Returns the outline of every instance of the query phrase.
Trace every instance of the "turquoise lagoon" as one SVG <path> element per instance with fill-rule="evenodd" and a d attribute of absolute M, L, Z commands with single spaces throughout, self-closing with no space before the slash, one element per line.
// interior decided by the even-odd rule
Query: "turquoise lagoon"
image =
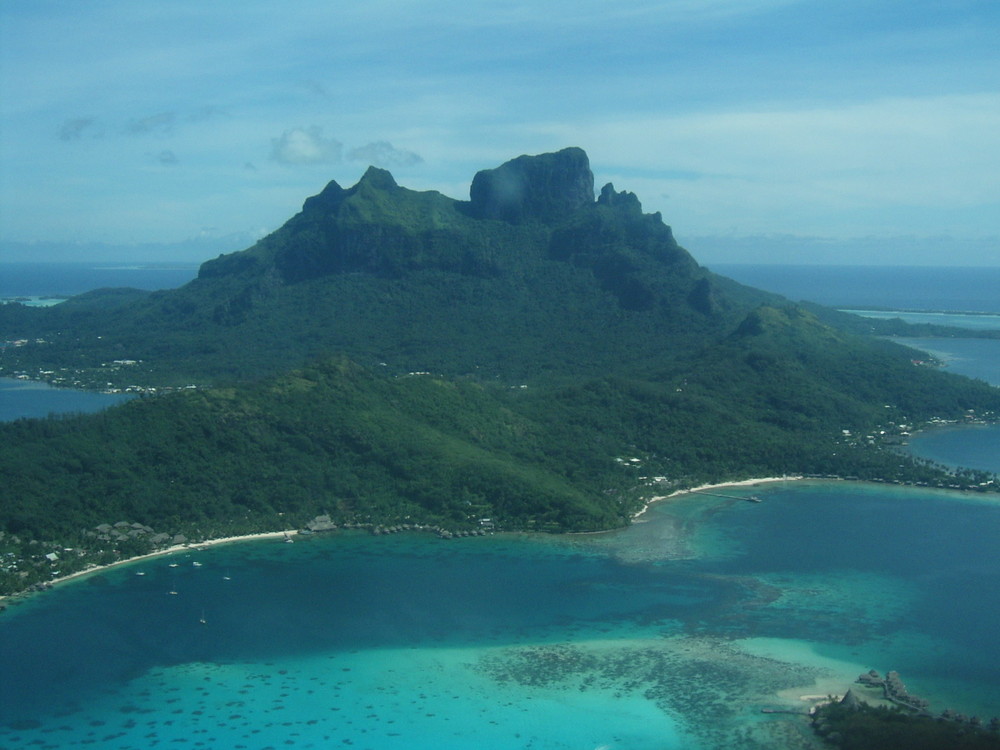
<path fill-rule="evenodd" d="M 845 311 L 864 317 L 887 320 L 898 319 L 911 324 L 926 324 L 984 331 L 1000 330 L 1000 314 L 992 313 L 923 312 L 918 312 L 850 309 Z"/>
<path fill-rule="evenodd" d="M 1000 424 L 946 427 L 927 430 L 912 436 L 908 448 L 909 452 L 945 465 L 990 471 L 1000 473 Z M 929 338 L 925 339 L 896 339 L 901 343 L 932 355 L 953 373 L 982 380 L 1000 388 L 1000 339 Z"/>
<path fill-rule="evenodd" d="M 933 707 L 986 716 L 1000 714 L 1000 554 L 1000 503 L 993 497 L 840 482 L 782 482 L 726 491 L 734 497 L 757 494 L 763 503 L 693 494 L 657 503 L 630 528 L 606 534 L 552 537 L 508 534 L 446 541 L 420 534 L 374 537 L 351 531 L 301 539 L 293 544 L 264 540 L 188 550 L 90 574 L 9 607 L 0 620 L 0 747 L 227 747 L 486 748 L 790 748 L 815 746 L 802 717 L 761 713 L 762 708 L 805 709 L 801 696 L 841 692 L 863 669 L 899 670 L 912 691 L 931 700 Z"/>

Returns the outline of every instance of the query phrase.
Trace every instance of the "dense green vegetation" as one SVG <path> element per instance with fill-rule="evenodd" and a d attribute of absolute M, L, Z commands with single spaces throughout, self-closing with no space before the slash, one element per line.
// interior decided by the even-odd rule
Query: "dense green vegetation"
<path fill-rule="evenodd" d="M 455 531 L 491 527 L 560 531 L 609 528 L 624 524 L 644 498 L 701 482 L 796 473 L 988 488 L 994 478 L 982 472 L 949 473 L 898 454 L 890 443 L 929 418 L 989 419 L 1000 413 L 1000 389 L 913 364 L 910 350 L 857 333 L 830 311 L 807 309 L 706 272 L 676 242 L 658 215 L 644 215 L 635 196 L 605 187 L 596 202 L 585 154 L 572 149 L 537 160 L 525 157 L 478 181 L 469 204 L 401 188 L 384 171 L 372 169 L 350 190 L 332 183 L 279 230 L 247 250 L 204 263 L 198 279 L 180 289 L 149 294 L 132 290 L 99 290 L 48 309 L 0 306 L 0 371 L 95 387 L 135 385 L 149 395 L 95 416 L 20 421 L 0 429 L 0 590 L 9 591 L 83 566 L 141 552 L 185 534 L 189 539 L 298 526 L 323 513 L 336 523 L 425 524 Z M 505 203 L 490 187 L 507 181 L 527 186 L 521 200 Z"/>
<path fill-rule="evenodd" d="M 840 361 L 846 350 L 832 345 L 843 337 L 796 308 L 759 310 L 739 332 L 688 362 L 643 378 L 612 375 L 552 385 L 517 387 L 423 374 L 395 376 L 338 358 L 259 382 L 145 397 L 95 415 L 20 421 L 0 427 L 0 473 L 8 480 L 3 490 L 0 547 L 39 564 L 6 571 L 0 582 L 8 590 L 90 562 L 146 551 L 153 533 L 122 539 L 102 539 L 94 531 L 102 524 L 142 524 L 156 532 L 198 538 L 278 528 L 296 528 L 322 513 L 338 524 L 429 524 L 451 530 L 478 529 L 486 517 L 492 528 L 558 531 L 602 529 L 622 525 L 645 498 L 695 484 L 755 475 L 810 474 L 971 486 L 993 479 L 981 471 L 956 477 L 896 453 L 886 441 L 908 426 L 934 415 L 966 415 L 969 408 L 989 404 L 1000 413 L 1000 391 L 910 363 L 906 350 L 881 342 L 854 341 L 855 359 Z M 44 563 L 42 555 L 65 546 L 87 552 Z M 912 384 L 903 394 L 894 390 L 904 376 Z"/>
<path fill-rule="evenodd" d="M 24 345 L 8 348 L 0 363 L 4 372 L 49 373 L 47 379 L 95 387 L 205 384 L 277 373 L 322 357 L 343 354 L 368 367 L 383 363 L 392 372 L 428 371 L 515 383 L 633 371 L 687 356 L 733 329 L 754 306 L 779 299 L 710 274 L 679 247 L 657 215 L 644 215 L 635 196 L 605 187 L 599 199 L 545 222 L 533 219 L 515 222 L 477 218 L 473 206 L 430 192 L 415 192 L 397 186 L 388 173 L 372 168 L 356 186 L 345 190 L 335 183 L 304 203 L 303 211 L 249 249 L 204 263 L 196 280 L 180 289 L 146 294 L 104 289 L 47 309 L 10 305 L 0 307 L 0 333 L 8 340 L 24 340 Z M 117 359 L 137 362 L 126 368 L 113 365 Z M 542 182 L 558 195 L 561 186 Z"/>
<path fill-rule="evenodd" d="M 565 528 L 620 525 L 624 512 L 601 498 L 602 480 L 614 483 L 611 456 L 590 467 L 591 454 L 571 456 L 580 469 L 574 480 L 560 474 L 561 465 L 545 452 L 546 429 L 510 409 L 501 394 L 479 385 L 420 376 L 389 378 L 369 373 L 344 360 L 334 360 L 255 385 L 178 393 L 140 400 L 94 415 L 69 419 L 22 420 L 4 428 L 3 472 L 13 480 L 6 488 L 6 530 L 15 533 L 68 533 L 104 520 L 140 520 L 157 528 L 283 513 L 292 525 L 325 510 L 339 518 L 399 522 L 411 516 L 461 527 L 475 524 L 484 513 L 492 513 L 501 524 L 523 526 L 531 519 Z"/>
<path fill-rule="evenodd" d="M 819 708 L 812 723 L 832 747 L 850 750 L 1000 750 L 1000 725 L 985 726 L 976 719 L 971 720 L 967 717 L 946 719 L 914 714 L 901 708 L 880 706 L 875 707 L 863 702 L 853 707 L 834 702 Z"/>

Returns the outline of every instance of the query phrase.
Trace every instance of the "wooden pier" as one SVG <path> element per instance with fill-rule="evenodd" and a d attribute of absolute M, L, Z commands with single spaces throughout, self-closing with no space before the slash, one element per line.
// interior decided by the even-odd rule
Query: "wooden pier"
<path fill-rule="evenodd" d="M 691 494 L 699 494 L 728 499 L 752 502 L 757 503 L 762 502 L 760 498 L 756 495 L 748 496 L 736 496 L 719 493 L 704 491 L 695 491 Z"/>

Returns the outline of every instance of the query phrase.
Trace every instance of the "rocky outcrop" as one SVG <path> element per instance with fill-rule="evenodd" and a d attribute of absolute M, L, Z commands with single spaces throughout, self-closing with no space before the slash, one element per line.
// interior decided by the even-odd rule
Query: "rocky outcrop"
<path fill-rule="evenodd" d="M 612 207 L 634 215 L 641 215 L 642 211 L 641 203 L 635 194 L 627 191 L 616 192 L 612 183 L 607 183 L 602 189 L 597 200 L 598 205 Z"/>
<path fill-rule="evenodd" d="M 584 206 L 594 203 L 594 179 L 586 153 L 581 148 L 571 147 L 557 152 L 533 156 L 520 156 L 494 169 L 480 171 L 474 177 L 470 191 L 470 212 L 477 218 L 496 219 L 517 223 L 533 220 L 545 222 L 561 218 Z"/>

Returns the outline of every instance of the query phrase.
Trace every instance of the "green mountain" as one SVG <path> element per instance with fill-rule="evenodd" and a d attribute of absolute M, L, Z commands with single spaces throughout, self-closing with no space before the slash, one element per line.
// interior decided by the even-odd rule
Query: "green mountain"
<path fill-rule="evenodd" d="M 648 369 L 667 359 L 684 357 L 733 330 L 752 308 L 776 298 L 708 273 L 678 244 L 658 214 L 645 215 L 636 196 L 605 186 L 595 202 L 593 177 L 583 150 L 572 148 L 553 154 L 520 158 L 474 177 L 470 202 L 456 201 L 435 192 L 415 192 L 398 186 L 388 172 L 372 168 L 349 190 L 332 182 L 318 195 L 307 199 L 300 213 L 251 248 L 205 262 L 196 280 L 180 289 L 149 294 L 104 289 L 45 310 L 8 306 L 0 311 L 0 328 L 23 339 L 44 338 L 47 343 L 20 348 L 6 369 L 64 368 L 82 382 L 154 385 L 210 382 L 272 374 L 329 354 L 345 354 L 365 366 L 385 365 L 390 372 L 424 371 L 514 381 Z M 101 365 L 123 359 L 143 362 L 121 373 Z"/>
<path fill-rule="evenodd" d="M 578 149 L 518 159 L 475 176 L 469 202 L 402 188 L 385 171 L 372 169 L 351 189 L 331 183 L 280 229 L 248 249 L 206 262 L 194 282 L 173 291 L 97 290 L 48 309 L 0 306 L 0 339 L 28 342 L 4 348 L 2 373 L 25 372 L 67 382 L 157 385 L 162 392 L 89 417 L 20 421 L 0 428 L 0 553 L 12 552 L 19 567 L 0 569 L 0 590 L 13 590 L 52 574 L 46 553 L 71 546 L 80 556 L 57 561 L 60 571 L 149 549 L 178 532 L 194 538 L 303 525 L 319 514 L 333 522 L 388 527 L 425 523 L 450 532 L 477 531 L 485 524 L 506 529 L 577 530 L 619 527 L 650 496 L 703 482 L 779 474 L 815 474 L 976 486 L 995 479 L 975 471 L 954 475 L 896 453 L 888 442 L 930 417 L 990 418 L 1000 414 L 1000 389 L 912 362 L 911 350 L 855 332 L 843 317 L 741 286 L 699 267 L 657 215 L 643 214 L 636 196 L 604 186 L 596 200 L 586 155 Z M 163 394 L 164 387 L 189 382 L 202 386 Z"/>

